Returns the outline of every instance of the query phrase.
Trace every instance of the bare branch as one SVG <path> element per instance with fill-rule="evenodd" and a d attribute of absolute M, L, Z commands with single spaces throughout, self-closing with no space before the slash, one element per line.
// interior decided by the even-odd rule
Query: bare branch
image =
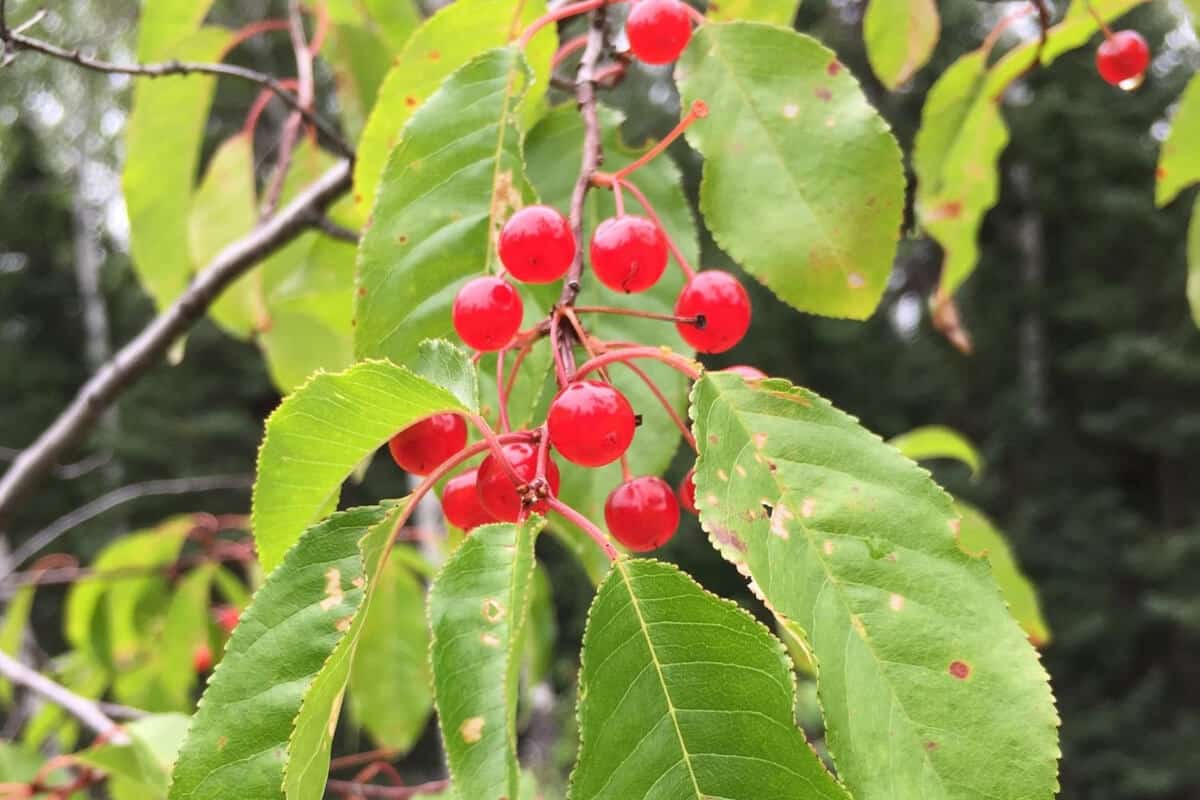
<path fill-rule="evenodd" d="M 62 708 L 96 733 L 107 737 L 110 742 L 120 745 L 128 744 L 131 740 L 113 719 L 106 715 L 96 703 L 72 692 L 65 687 L 36 672 L 0 650 L 0 674 L 15 684 L 25 687 L 52 703 Z"/>
<path fill-rule="evenodd" d="M 343 161 L 331 168 L 302 192 L 280 212 L 266 220 L 250 233 L 227 246 L 194 279 L 186 291 L 125 346 L 81 388 L 72 402 L 37 440 L 18 456 L 0 481 L 0 531 L 5 525 L 21 499 L 39 483 L 68 450 L 79 443 L 93 427 L 103 412 L 119 394 L 166 355 L 173 343 L 194 324 L 227 286 L 251 268 L 308 229 L 330 204 L 349 189 L 351 182 L 351 162 Z"/>
<path fill-rule="evenodd" d="M 314 96 L 313 53 L 305 35 L 302 9 L 298 0 L 289 0 L 288 28 L 297 67 L 297 98 L 300 105 L 288 117 L 280 134 L 277 158 L 261 205 L 261 215 L 265 217 L 277 209 L 287 175 L 290 169 L 293 152 L 299 136 L 304 112 L 311 109 Z"/>
<path fill-rule="evenodd" d="M 110 510 L 133 500 L 150 496 L 174 495 L 223 490 L 244 490 L 253 486 L 253 476 L 227 475 L 145 481 L 121 487 L 110 492 L 59 518 L 33 535 L 14 551 L 11 562 L 14 566 L 18 566 L 74 528 Z"/>
<path fill-rule="evenodd" d="M 320 231 L 331 238 L 352 244 L 358 244 L 360 236 L 356 231 L 341 225 L 326 216 L 322 216 L 313 221 L 313 227 Z"/>
<path fill-rule="evenodd" d="M 404 800 L 424 794 L 431 794 L 445 790 L 449 784 L 449 780 L 437 780 L 411 786 L 386 786 L 342 780 L 330 779 L 326 785 L 329 791 L 341 794 L 347 798 L 382 798 L 386 800 Z"/>
<path fill-rule="evenodd" d="M 9 28 L 0 5 L 0 41 L 6 45 L 5 49 L 13 54 L 21 50 L 36 52 L 98 72 L 150 78 L 196 74 L 203 74 L 240 79 L 257 84 L 272 92 L 317 130 L 335 151 L 350 159 L 354 158 L 354 150 L 331 125 L 308 108 L 303 98 L 285 88 L 277 79 L 267 74 L 239 66 L 220 63 L 205 63 L 174 60 L 144 64 L 116 64 L 84 55 L 79 48 L 70 50 L 24 34 L 20 28 Z"/>

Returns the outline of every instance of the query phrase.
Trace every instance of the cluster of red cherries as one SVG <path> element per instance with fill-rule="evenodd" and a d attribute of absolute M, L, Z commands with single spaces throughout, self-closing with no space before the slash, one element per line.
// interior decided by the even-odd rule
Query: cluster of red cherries
<path fill-rule="evenodd" d="M 506 221 L 495 243 L 505 274 L 480 276 L 465 283 L 452 306 L 452 323 L 462 342 L 480 353 L 496 353 L 501 367 L 507 352 L 549 333 L 560 387 L 552 401 L 544 424 L 519 441 L 494 439 L 481 465 L 448 479 L 442 493 L 442 507 L 448 522 L 466 531 L 493 521 L 517 522 L 530 514 L 556 510 L 579 523 L 591 525 L 557 500 L 561 474 L 549 450 L 576 465 L 595 469 L 622 460 L 624 479 L 606 499 L 604 515 L 611 536 L 630 550 L 642 552 L 660 547 L 674 535 L 680 520 L 680 508 L 696 513 L 693 470 L 688 472 L 677 492 L 659 476 L 631 476 L 624 458 L 641 421 L 628 400 L 600 368 L 598 379 L 587 378 L 559 351 L 581 345 L 590 352 L 618 352 L 629 344 L 597 342 L 580 327 L 558 339 L 556 323 L 567 317 L 578 325 L 571 303 L 553 309 L 548 323 L 522 332 L 524 305 L 516 284 L 544 284 L 579 278 L 583 254 L 569 220 L 557 209 L 543 204 L 520 209 Z M 628 181 L 628 173 L 657 154 L 690 123 L 708 112 L 699 102 L 678 128 L 639 162 L 613 174 L 596 173 L 591 185 L 616 192 L 617 214 L 596 226 L 587 248 L 588 263 L 599 283 L 626 296 L 643 292 L 658 284 L 673 254 L 688 279 L 676 300 L 673 316 L 653 315 L 674 321 L 681 338 L 700 353 L 722 353 L 739 343 L 749 327 L 752 309 L 745 289 L 733 275 L 719 270 L 692 271 L 670 239 L 644 195 Z M 646 63 L 661 64 L 675 60 L 689 42 L 697 12 L 678 0 L 637 0 L 627 17 L 626 32 L 633 54 Z M 424 476 L 442 470 L 467 448 L 468 426 L 463 416 L 450 413 L 431 416 L 398 433 L 388 444 L 393 460 L 408 473 Z M 647 216 L 624 213 L 622 190 L 632 191 L 646 209 Z M 605 0 L 584 0 L 552 13 L 557 18 L 599 6 Z M 751 367 L 732 369 L 752 380 L 766 376 Z M 612 313 L 651 316 L 637 310 L 597 309 Z M 501 389 L 499 403 L 507 402 Z"/>

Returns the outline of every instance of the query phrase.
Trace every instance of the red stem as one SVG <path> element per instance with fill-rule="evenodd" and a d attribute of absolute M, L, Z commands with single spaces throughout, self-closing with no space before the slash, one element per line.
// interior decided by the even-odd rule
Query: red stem
<path fill-rule="evenodd" d="M 525 482 L 517 473 L 503 453 L 502 446 L 505 437 L 514 434 L 507 434 L 497 435 L 491 428 L 486 419 L 480 415 L 472 414 L 467 417 L 472 422 L 483 438 L 485 444 L 516 486 L 522 486 Z M 530 435 L 526 430 L 525 434 Z"/>
<path fill-rule="evenodd" d="M 695 271 L 687 261 L 661 221 L 645 194 L 635 185 L 627 179 L 622 178 L 619 182 L 632 193 L 655 224 L 662 232 L 670 251 L 673 255 L 688 280 L 695 276 Z"/>
<path fill-rule="evenodd" d="M 616 561 L 619 555 L 604 533 L 593 523 L 574 509 L 563 503 L 555 497 L 551 496 L 546 499 L 549 507 L 589 535 L 603 550 L 611 562 Z"/>
<path fill-rule="evenodd" d="M 612 3 L 623 2 L 623 0 L 580 0 L 579 2 L 569 3 L 551 11 L 531 23 L 522 34 L 518 41 L 519 46 L 523 49 L 527 46 L 534 35 L 544 27 L 560 20 L 586 13 Z"/>
<path fill-rule="evenodd" d="M 575 306 L 574 311 L 582 313 L 601 313 L 642 318 L 686 324 L 695 324 L 699 321 L 697 317 L 682 317 L 671 314 L 607 306 Z"/>
<path fill-rule="evenodd" d="M 501 431 L 506 433 L 510 431 L 510 422 L 507 408 L 508 402 L 508 395 L 505 389 L 504 376 L 504 363 L 507 353 L 507 349 L 502 349 L 497 353 L 496 372 L 496 386 L 497 390 L 499 419 Z M 514 366 L 514 376 L 516 370 Z"/>
<path fill-rule="evenodd" d="M 582 377 L 588 372 L 599 369 L 612 363 L 622 363 L 637 359 L 646 359 L 657 360 L 670 366 L 693 380 L 700 377 L 699 364 L 668 349 L 643 346 L 625 347 L 603 353 L 580 366 L 577 371 L 577 377 Z"/>
<path fill-rule="evenodd" d="M 639 376 L 658 400 L 672 420 L 681 432 L 691 448 L 698 454 L 698 448 L 693 434 L 666 397 L 648 374 L 634 363 L 627 361 L 622 364 Z"/>
<path fill-rule="evenodd" d="M 586 45 L 588 36 L 584 34 L 575 37 L 562 44 L 554 54 L 552 58 L 551 67 L 552 71 L 561 65 L 563 61 L 573 53 L 583 49 Z"/>
<path fill-rule="evenodd" d="M 623 179 L 661 154 L 698 119 L 706 117 L 708 113 L 708 105 L 702 100 L 694 100 L 687 115 L 662 139 L 633 162 L 618 170 L 611 177 L 613 183 L 620 183 Z"/>
<path fill-rule="evenodd" d="M 272 89 L 262 89 L 249 110 L 242 130 L 243 134 L 252 134 L 256 130 L 259 119 L 269 102 L 277 96 Z M 281 79 L 279 82 L 282 87 L 294 91 L 299 83 L 294 79 Z"/>

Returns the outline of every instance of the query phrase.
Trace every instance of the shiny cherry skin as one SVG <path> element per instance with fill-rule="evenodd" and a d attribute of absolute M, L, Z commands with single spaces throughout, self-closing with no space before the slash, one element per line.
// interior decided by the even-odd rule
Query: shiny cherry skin
<path fill-rule="evenodd" d="M 567 385 L 552 401 L 546 420 L 550 442 L 562 456 L 573 463 L 587 467 L 598 467 L 614 462 L 625 453 L 633 439 L 636 426 L 636 419 L 631 405 L 622 393 L 610 384 L 592 380 L 580 380 Z"/>
<path fill-rule="evenodd" d="M 680 317 L 699 318 L 699 323 L 677 322 L 676 326 L 682 338 L 698 351 L 706 353 L 720 353 L 732 348 L 742 339 L 749 327 L 751 316 L 750 299 L 744 288 L 732 274 L 717 270 L 706 270 L 695 274 L 684 287 L 677 300 L 675 314 Z"/>
<path fill-rule="evenodd" d="M 1146 40 L 1138 32 L 1131 30 L 1122 30 L 1114 33 L 1103 41 L 1096 52 L 1096 66 L 1099 73 L 1106 82 L 1118 86 L 1128 81 L 1138 81 L 1148 68 L 1151 58 L 1150 48 Z"/>
<path fill-rule="evenodd" d="M 516 289 L 504 280 L 493 276 L 483 276 L 471 280 L 460 289 L 453 303 L 452 317 L 455 330 L 466 345 L 481 351 L 499 351 L 510 342 L 519 328 L 523 317 L 523 303 Z"/>
<path fill-rule="evenodd" d="M 659 548 L 672 538 L 677 530 L 680 518 L 679 504 L 670 485 L 657 476 L 643 476 L 621 483 L 609 496 L 605 505 L 605 517 L 610 533 L 625 547 L 636 552 L 645 552 Z"/>
<path fill-rule="evenodd" d="M 689 43 L 692 33 L 691 20 L 686 6 L 679 0 L 638 0 L 628 15 L 625 28 L 631 49 L 636 57 L 647 64 L 667 64 L 676 60 Z"/>
<path fill-rule="evenodd" d="M 698 514 L 695 499 L 696 495 L 695 476 L 694 468 L 688 471 L 680 483 L 678 490 L 678 496 L 681 507 L 693 515 Z"/>
<path fill-rule="evenodd" d="M 736 365 L 719 370 L 722 372 L 735 374 L 748 381 L 764 379 L 768 377 L 764 372 L 752 366 L 746 365 Z"/>
<path fill-rule="evenodd" d="M 214 617 L 219 627 L 227 634 L 231 634 L 238 624 L 240 617 L 240 612 L 235 606 L 229 605 L 224 605 L 214 609 Z"/>
<path fill-rule="evenodd" d="M 627 293 L 641 292 L 653 286 L 663 274 L 668 262 L 668 249 L 665 236 L 659 226 L 647 218 L 634 215 L 624 215 L 607 219 L 597 226 L 590 245 L 590 257 L 593 270 L 600 282 L 612 290 Z"/>
<path fill-rule="evenodd" d="M 443 413 L 424 418 L 393 436 L 388 445 L 392 458 L 401 469 L 416 475 L 426 475 L 465 447 L 467 442 L 467 427 L 464 419 L 457 414 Z"/>
<path fill-rule="evenodd" d="M 193 653 L 193 664 L 194 670 L 198 673 L 203 673 L 207 672 L 212 668 L 213 662 L 213 656 L 210 647 L 206 644 L 199 644 L 195 649 Z"/>
<path fill-rule="evenodd" d="M 555 208 L 543 204 L 524 208 L 512 215 L 502 228 L 498 241 L 499 257 L 511 275 L 519 281 L 537 284 L 548 283 L 561 279 L 567 272 L 575 256 L 576 242 L 568 220 Z"/>
<path fill-rule="evenodd" d="M 489 455 L 478 468 L 477 491 L 482 507 L 497 521 L 517 522 L 520 516 L 522 501 L 508 472 L 496 460 L 495 455 Z M 503 445 L 502 452 L 521 481 L 532 481 L 536 475 L 537 459 L 537 447 L 532 444 L 519 442 Z M 547 456 L 546 478 L 552 495 L 557 495 L 560 484 L 560 472 L 554 460 Z M 549 506 L 544 500 L 536 503 L 531 508 L 532 512 L 545 514 Z"/>
<path fill-rule="evenodd" d="M 441 501 L 445 517 L 454 526 L 468 532 L 481 525 L 496 522 L 495 518 L 484 508 L 480 500 L 477 489 L 478 469 L 471 469 L 447 481 L 443 490 Z"/>

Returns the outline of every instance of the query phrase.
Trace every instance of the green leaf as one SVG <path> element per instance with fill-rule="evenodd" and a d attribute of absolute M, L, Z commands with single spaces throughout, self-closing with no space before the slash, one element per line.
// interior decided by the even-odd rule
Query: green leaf
<path fill-rule="evenodd" d="M 259 557 L 265 571 L 273 570 L 304 529 L 313 524 L 336 496 L 342 483 L 360 462 L 400 430 L 434 413 L 467 410 L 450 392 L 386 361 L 362 362 L 339 374 L 319 374 L 283 401 L 267 420 L 265 438 L 258 458 L 258 472 L 253 494 L 252 521 Z"/>
<path fill-rule="evenodd" d="M 1200 327 L 1200 196 L 1195 202 L 1189 227 L 1187 250 L 1188 266 L 1187 293 L 1192 312 L 1193 319 Z"/>
<path fill-rule="evenodd" d="M 432 709 L 432 677 L 428 660 L 429 636 L 425 613 L 425 586 L 394 552 L 385 565 L 375 588 L 372 613 L 365 618 L 349 679 L 352 714 L 367 730 L 377 745 L 407 752 L 423 730 Z"/>
<path fill-rule="evenodd" d="M 480 407 L 478 376 L 469 356 L 462 348 L 446 340 L 428 340 L 420 342 L 412 367 L 414 372 L 431 383 L 448 391 L 469 411 L 477 413 Z"/>
<path fill-rule="evenodd" d="M 985 560 L 967 555 L 956 546 L 957 518 L 949 496 L 931 481 L 928 474 L 817 395 L 776 378 L 751 384 L 731 374 L 709 373 L 695 385 L 692 414 L 701 451 L 696 470 L 697 500 L 703 526 L 721 553 L 744 573 L 770 608 L 804 632 L 816 662 L 828 744 L 842 779 L 857 800 L 930 800 L 990 797 L 1049 798 L 1056 792 L 1057 718 L 1047 677 L 1025 635 L 1008 612 Z"/>
<path fill-rule="evenodd" d="M 795 722 L 795 685 L 782 644 L 739 606 L 708 593 L 675 566 L 652 560 L 618 561 L 598 591 L 590 612 L 583 644 L 579 708 L 581 743 L 578 763 L 571 779 L 571 796 L 574 800 L 644 798 L 667 800 L 721 798 L 736 800 L 850 798 L 823 767 Z"/>
<path fill-rule="evenodd" d="M 215 77 L 196 75 L 135 82 L 132 110 L 126 128 L 126 156 L 122 184 L 130 225 L 130 246 L 138 278 L 160 309 L 175 299 L 186 287 L 196 267 L 188 253 L 189 219 L 195 175 L 198 171 L 200 151 L 216 81 Z M 233 34 L 221 28 L 203 28 L 171 44 L 162 54 L 183 61 L 211 62 L 218 60 Z M 145 33 L 138 53 L 160 51 L 148 45 Z M 186 4 L 189 11 L 206 3 Z"/>
<path fill-rule="evenodd" d="M 138 26 L 137 59 L 144 62 L 155 61 L 171 57 L 181 57 L 174 50 L 200 26 L 213 4 L 213 0 L 146 0 L 142 5 Z"/>
<path fill-rule="evenodd" d="M 883 84 L 893 90 L 907 81 L 929 61 L 940 35 L 941 23 L 936 0 L 870 0 L 864 19 L 864 34 L 867 52 L 872 68 Z"/>
<path fill-rule="evenodd" d="M 209 600 L 217 564 L 209 563 L 200 566 L 185 576 L 172 588 L 170 601 L 162 631 L 161 641 L 155 644 L 154 652 L 160 661 L 159 676 L 170 698 L 172 708 L 191 710 L 191 693 L 197 681 L 197 675 L 193 665 L 196 648 L 209 643 L 210 618 Z"/>
<path fill-rule="evenodd" d="M 995 204 L 999 191 L 997 163 L 1010 138 L 996 100 L 1031 67 L 1039 51 L 1039 41 L 1032 40 L 1010 50 L 989 69 L 987 47 L 965 55 L 945 71 L 930 90 L 914 146 L 913 167 L 917 177 L 916 210 L 923 229 L 944 249 L 945 257 L 941 275 L 941 291 L 951 295 L 969 277 L 978 260 L 977 233 L 987 211 Z M 1041 64 L 1048 65 L 1062 54 L 1086 44 L 1099 29 L 1084 0 L 1076 0 L 1062 21 L 1049 30 Z M 1109 22 L 1146 0 L 1091 0 L 1092 9 L 1103 19 Z"/>
<path fill-rule="evenodd" d="M 524 657 L 526 668 L 526 682 L 531 685 L 550 679 L 553 668 L 557 635 L 557 623 L 553 601 L 553 588 L 546 570 L 540 565 L 536 565 L 532 581 L 528 628 Z"/>
<path fill-rule="evenodd" d="M 577 160 L 583 144 L 583 126 L 575 106 L 565 105 L 550 112 L 528 135 L 526 150 L 529 175 L 544 202 L 566 211 L 576 175 L 562 166 Z M 611 369 L 613 381 L 645 419 L 628 453 L 631 469 L 637 474 L 660 474 L 668 467 L 680 441 L 679 431 L 643 381 L 619 364 Z M 698 264 L 700 252 L 696 222 L 682 188 L 682 176 L 673 161 L 664 154 L 638 170 L 632 179 L 650 200 L 671 237 L 692 265 Z M 599 469 L 585 469 L 563 462 L 561 498 L 595 522 L 603 522 L 603 506 L 609 492 L 621 479 L 619 463 Z M 672 313 L 683 282 L 682 272 L 673 262 L 657 284 L 634 299 L 609 289 L 585 273 L 581 303 Z M 679 352 L 691 354 L 671 323 L 607 314 L 585 315 L 584 321 L 598 337 L 616 341 L 638 341 L 666 345 Z M 606 169 L 615 171 L 639 158 L 646 148 L 632 148 L 620 138 L 621 117 L 617 112 L 600 108 Z M 679 372 L 656 362 L 640 362 L 640 366 L 651 376 L 681 416 L 686 406 L 688 382 Z M 607 559 L 586 536 L 555 522 L 556 529 L 571 537 L 573 549 L 582 557 L 597 582 L 608 569 Z M 611 192 L 590 192 L 584 215 L 585 239 L 602 220 L 616 214 Z M 547 308 L 558 297 L 558 284 L 547 287 L 542 299 Z M 633 197 L 626 197 L 628 212 L 641 211 Z M 548 387 L 546 400 L 553 396 L 554 386 Z"/>
<path fill-rule="evenodd" d="M 435 92 L 447 77 L 487 50 L 503 46 L 515 40 L 523 28 L 547 11 L 545 0 L 461 0 L 442 8 L 412 35 L 379 89 L 378 98 L 358 144 L 354 178 L 354 194 L 357 212 L 364 218 L 374 204 L 391 151 L 409 133 L 404 129 L 414 114 Z M 532 40 L 525 53 L 533 72 L 528 81 L 539 90 L 530 94 L 523 108 L 526 124 L 531 124 L 539 105 L 532 100 L 543 95 L 549 83 L 550 61 L 557 42 L 553 26 L 549 26 Z"/>
<path fill-rule="evenodd" d="M 421 22 L 421 16 L 417 4 L 411 0 L 331 0 L 327 5 L 331 21 L 353 25 L 372 32 L 377 32 L 387 44 L 390 51 L 398 52 Z"/>
<path fill-rule="evenodd" d="M 790 27 L 801 4 L 798 0 L 720 0 L 716 2 L 710 2 L 706 15 L 710 21 L 721 22 L 739 20 L 749 20 L 768 23 Z"/>
<path fill-rule="evenodd" d="M 959 499 L 955 504 L 955 508 L 961 519 L 959 530 L 958 547 L 971 556 L 984 556 L 991 565 L 992 573 L 1011 612 L 1035 646 L 1041 647 L 1050 642 L 1050 632 L 1041 611 L 1035 587 L 1020 569 L 1010 546 L 1004 536 L 980 510 Z"/>
<path fill-rule="evenodd" d="M 453 785 L 459 797 L 484 799 L 518 796 L 520 775 L 517 760 L 516 711 L 523 640 L 529 615 L 534 565 L 534 542 L 545 521 L 536 516 L 520 525 L 500 524 L 477 527 L 448 560 L 429 591 L 429 614 L 432 637 L 431 653 L 437 709 Z"/>
<path fill-rule="evenodd" d="M 918 428 L 891 439 L 888 443 L 910 459 L 916 461 L 940 458 L 954 459 L 966 464 L 974 475 L 978 475 L 982 467 L 981 459 L 973 444 L 961 434 L 948 427 L 932 425 Z"/>
<path fill-rule="evenodd" d="M 1162 146 L 1157 173 L 1156 199 L 1159 206 L 1164 206 L 1169 203 L 1185 188 L 1192 183 L 1200 181 L 1200 149 L 1196 143 L 1200 141 L 1200 78 L 1193 76 L 1182 94 L 1172 120 L 1170 131 Z"/>
<path fill-rule="evenodd" d="M 857 81 L 830 50 L 808 36 L 767 25 L 737 22 L 705 25 L 697 31 L 675 70 L 685 107 L 702 100 L 710 106 L 708 116 L 688 128 L 687 140 L 705 156 L 699 204 L 717 245 L 786 302 L 801 310 L 837 317 L 867 318 L 878 304 L 890 273 L 901 226 L 905 183 L 900 150 L 887 125 L 867 101 Z"/>
<path fill-rule="evenodd" d="M 0 651 L 14 658 L 19 658 L 34 599 L 35 585 L 30 585 L 18 589 L 8 601 L 0 626 Z M 12 686 L 6 679 L 0 678 L 0 703 L 7 705 L 12 702 Z"/>
<path fill-rule="evenodd" d="M 533 76 L 518 48 L 491 50 L 456 71 L 412 118 L 387 165 L 372 216 L 373 222 L 364 234 L 360 248 L 355 337 L 356 350 L 361 357 L 387 357 L 401 363 L 413 355 L 420 340 L 452 334 L 450 308 L 456 290 L 469 277 L 490 271 L 496 260 L 492 237 L 512 210 L 536 199 L 524 176 L 519 129 L 514 112 Z"/>
<path fill-rule="evenodd" d="M 404 505 L 387 508 L 369 507 L 342 512 L 307 530 L 267 580 L 243 615 L 197 709 L 173 774 L 169 797 L 213 800 L 256 798 L 322 798 L 328 769 L 330 742 L 352 660 L 376 588 L 383 555 Z"/>
<path fill-rule="evenodd" d="M 250 232 L 257 225 L 257 211 L 253 143 L 249 135 L 240 133 L 222 143 L 210 161 L 205 175 L 192 200 L 189 221 L 189 251 L 193 264 L 206 264 L 230 243 Z M 262 295 L 261 275 L 251 271 L 221 293 L 209 310 L 214 320 L 234 336 L 247 339 L 255 329 L 265 305 Z"/>
<path fill-rule="evenodd" d="M 131 740 L 130 744 L 121 746 L 106 744 L 76 754 L 75 758 L 82 763 L 105 771 L 109 776 L 109 791 L 115 800 L 162 800 L 166 799 L 172 766 L 187 733 L 189 718 L 182 714 L 159 714 L 145 717 L 126 724 L 124 728 Z"/>

